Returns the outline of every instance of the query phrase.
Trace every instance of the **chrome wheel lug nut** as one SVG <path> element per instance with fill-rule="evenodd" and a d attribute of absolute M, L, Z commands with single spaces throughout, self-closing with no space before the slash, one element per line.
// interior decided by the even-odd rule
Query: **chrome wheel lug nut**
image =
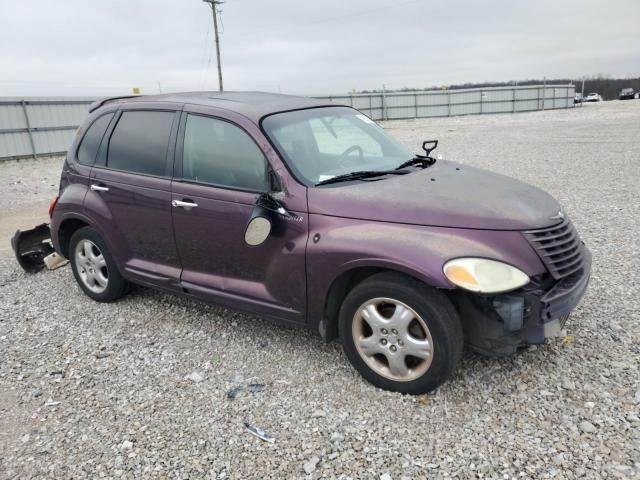
<path fill-rule="evenodd" d="M 391 329 L 391 333 L 394 335 L 397 335 L 398 333 L 399 332 L 395 329 Z"/>
<path fill-rule="evenodd" d="M 401 340 L 398 340 L 398 344 L 399 346 L 403 346 L 404 344 L 405 343 Z"/>
<path fill-rule="evenodd" d="M 382 330 L 380 330 L 383 335 L 387 335 L 388 333 L 387 329 L 383 328 L 380 329 Z"/>
<path fill-rule="evenodd" d="M 380 340 L 380 341 L 382 345 L 386 345 L 387 344 L 387 340 L 383 338 L 383 339 Z"/>
<path fill-rule="evenodd" d="M 390 348 L 391 351 L 394 352 L 398 349 L 397 348 L 395 345 L 391 345 Z"/>

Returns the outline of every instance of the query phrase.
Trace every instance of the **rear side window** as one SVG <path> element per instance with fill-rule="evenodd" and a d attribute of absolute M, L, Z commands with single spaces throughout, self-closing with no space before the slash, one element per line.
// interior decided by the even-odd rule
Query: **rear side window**
<path fill-rule="evenodd" d="M 217 119 L 190 114 L 187 118 L 184 136 L 183 155 L 183 179 L 246 190 L 259 191 L 267 191 L 267 165 L 266 160 L 261 150 L 247 133 L 236 125 Z"/>
<path fill-rule="evenodd" d="M 107 167 L 122 170 L 158 176 L 164 176 L 166 172 L 166 161 L 167 149 L 174 117 L 174 112 L 138 111 L 126 111 L 121 116 L 111 136 L 107 158 Z"/>
<path fill-rule="evenodd" d="M 79 163 L 86 165 L 93 165 L 95 162 L 99 146 L 106 130 L 113 115 L 112 113 L 101 116 L 95 120 L 87 130 L 81 142 L 77 152 L 77 158 Z"/>

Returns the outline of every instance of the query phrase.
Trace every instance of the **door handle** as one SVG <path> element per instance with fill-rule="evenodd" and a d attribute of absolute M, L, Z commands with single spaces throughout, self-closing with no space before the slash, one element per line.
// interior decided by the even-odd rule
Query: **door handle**
<path fill-rule="evenodd" d="M 184 208 L 188 210 L 192 208 L 198 207 L 198 206 L 195 202 L 191 201 L 172 200 L 171 204 L 173 207 L 180 208 Z"/>
<path fill-rule="evenodd" d="M 92 184 L 91 183 L 90 188 L 92 191 L 98 191 L 105 192 L 109 191 L 109 188 L 103 185 Z"/>

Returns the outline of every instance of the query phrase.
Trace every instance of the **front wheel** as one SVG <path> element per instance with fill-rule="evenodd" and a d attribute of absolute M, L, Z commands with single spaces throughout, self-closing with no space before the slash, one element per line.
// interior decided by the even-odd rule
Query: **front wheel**
<path fill-rule="evenodd" d="M 363 377 L 376 386 L 386 390 L 412 394 L 422 394 L 437 388 L 451 375 L 461 355 L 464 341 L 462 327 L 454 307 L 444 294 L 413 279 L 397 274 L 382 273 L 373 276 L 359 284 L 347 295 L 340 310 L 339 327 L 343 348 L 350 361 Z"/>

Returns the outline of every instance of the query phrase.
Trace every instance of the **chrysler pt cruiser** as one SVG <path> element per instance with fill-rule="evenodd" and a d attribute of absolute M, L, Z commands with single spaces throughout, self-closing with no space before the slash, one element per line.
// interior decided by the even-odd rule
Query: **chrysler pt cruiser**
<path fill-rule="evenodd" d="M 61 177 L 59 194 L 51 206 L 51 238 L 57 253 L 69 259 L 78 286 L 95 301 L 113 302 L 126 293 L 130 283 L 184 295 L 292 325 L 305 326 L 328 341 L 338 337 L 350 362 L 369 382 L 384 389 L 413 394 L 428 392 L 448 379 L 465 347 L 491 355 L 509 355 L 524 345 L 540 343 L 558 333 L 583 296 L 590 276 L 591 256 L 565 212 L 551 195 L 517 180 L 431 156 L 437 141 L 424 141 L 421 154 L 412 154 L 367 116 L 352 108 L 301 97 L 260 93 L 197 93 L 109 98 L 93 104 L 68 153 Z"/>

